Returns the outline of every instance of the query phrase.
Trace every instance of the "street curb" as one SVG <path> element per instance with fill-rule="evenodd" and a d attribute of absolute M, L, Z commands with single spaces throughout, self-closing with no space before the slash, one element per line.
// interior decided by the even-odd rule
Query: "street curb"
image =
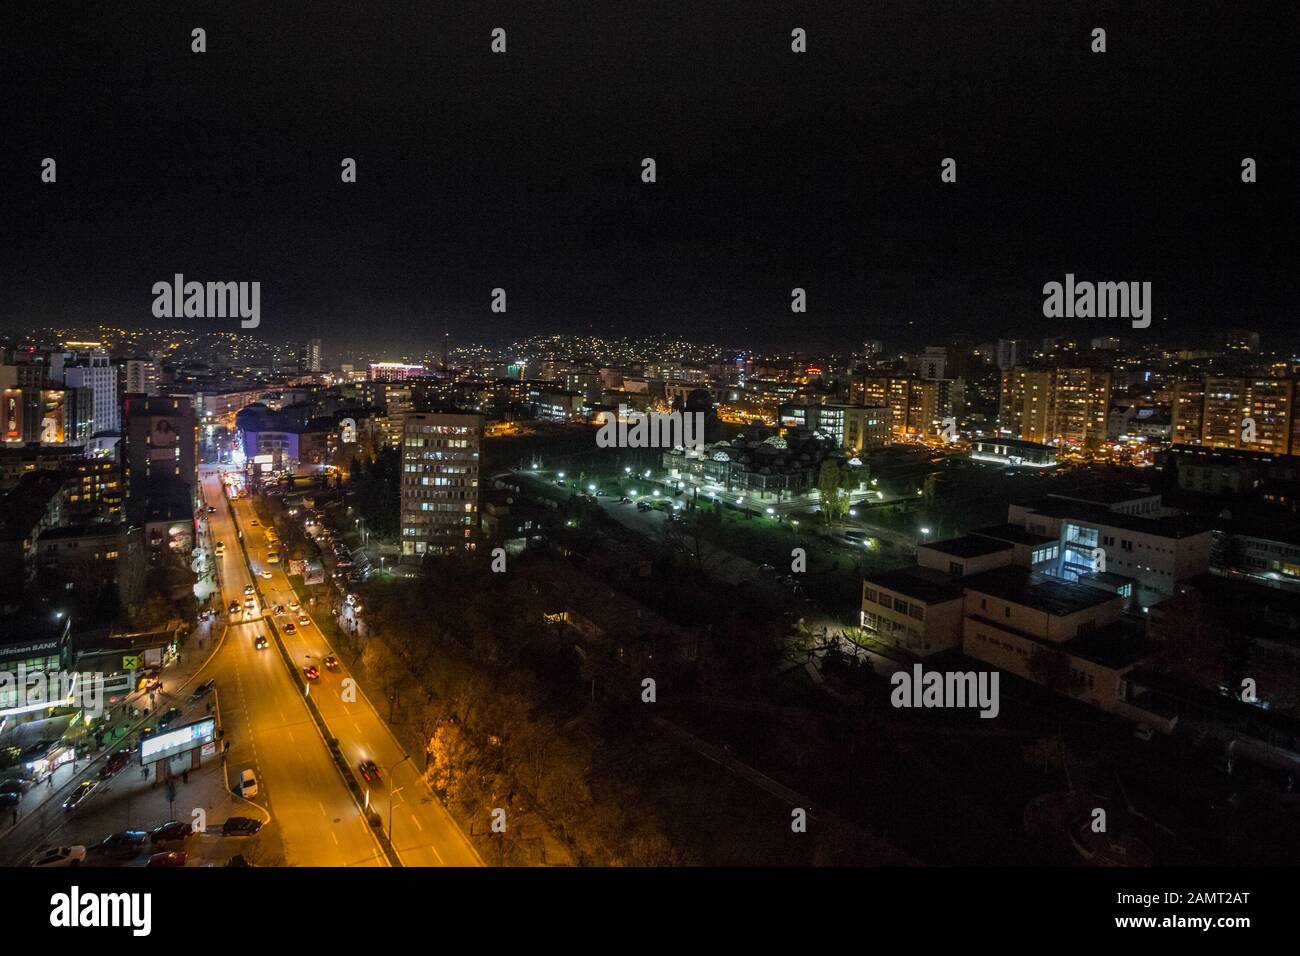
<path fill-rule="evenodd" d="M 331 735 L 315 703 L 306 692 L 306 682 L 299 673 L 284 643 L 273 614 L 265 614 L 266 604 L 260 583 L 261 579 L 252 573 L 251 559 L 248 553 L 245 539 L 242 534 L 236 533 L 240 549 L 253 581 L 254 591 L 263 609 L 262 620 L 266 623 L 273 637 L 282 661 L 285 665 L 294 684 L 302 693 L 300 697 L 347 788 L 372 838 L 393 867 L 404 867 L 402 860 L 384 832 L 373 825 L 357 784 L 339 749 L 337 739 Z M 242 531 L 229 498 L 223 494 L 232 522 L 238 532 Z"/>

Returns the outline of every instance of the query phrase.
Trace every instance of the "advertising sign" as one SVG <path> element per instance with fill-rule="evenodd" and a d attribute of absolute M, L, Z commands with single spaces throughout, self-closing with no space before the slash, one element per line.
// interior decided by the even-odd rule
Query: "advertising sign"
<path fill-rule="evenodd" d="M 202 747 L 215 741 L 215 717 L 209 717 L 199 721 L 165 730 L 141 739 L 140 751 L 141 765 L 146 766 L 156 761 L 166 759 Z"/>

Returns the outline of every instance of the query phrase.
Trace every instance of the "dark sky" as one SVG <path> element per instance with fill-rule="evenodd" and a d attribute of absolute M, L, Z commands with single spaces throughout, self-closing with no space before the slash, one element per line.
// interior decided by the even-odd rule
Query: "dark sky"
<path fill-rule="evenodd" d="M 1152 281 L 1161 339 L 1195 341 L 1230 323 L 1260 328 L 1272 344 L 1296 344 L 1300 13 L 1289 3 L 794 2 L 629 0 L 529 2 L 259 2 L 79 4 L 17 0 L 7 4 L 0 70 L 0 326 L 67 321 L 153 325 L 151 285 L 180 271 L 193 280 L 260 280 L 264 336 L 417 345 L 447 322 L 458 338 L 506 338 L 546 331 L 666 331 L 733 344 L 845 347 L 868 335 L 923 345 L 966 330 L 981 335 L 1121 331 L 1126 323 L 1056 324 L 1041 317 L 1042 284 L 1072 271 L 1082 279 Z M 792 286 L 808 289 L 809 314 L 795 318 L 788 309 Z M 1260 183 L 1240 183 L 1241 157 L 1258 159 Z M 39 161 L 58 159 L 58 185 L 39 183 Z M 939 183 L 940 159 L 958 159 L 958 184 Z M 1089 52 L 1091 27 L 1107 28 L 1109 53 Z M 490 314 L 489 291 L 507 288 L 509 313 Z M 492 27 L 508 30 L 508 54 L 489 53 Z M 790 29 L 808 30 L 809 53 L 790 53 Z M 341 158 L 358 160 L 359 183 L 340 183 Z M 640 160 L 656 158 L 659 183 L 640 183 Z M 192 27 L 207 29 L 208 53 L 190 53 Z"/>

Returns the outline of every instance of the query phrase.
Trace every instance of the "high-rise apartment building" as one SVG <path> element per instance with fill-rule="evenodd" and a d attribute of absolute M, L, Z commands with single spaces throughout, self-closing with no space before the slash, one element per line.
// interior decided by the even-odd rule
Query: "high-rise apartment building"
<path fill-rule="evenodd" d="M 417 556 L 429 553 L 437 554 L 473 546 L 478 531 L 480 514 L 479 474 L 483 419 L 482 415 L 457 411 L 413 412 L 405 414 L 402 445 L 401 516 L 401 548 L 403 556 Z"/>
<path fill-rule="evenodd" d="M 184 496 L 176 490 L 183 485 L 191 504 L 197 491 L 198 426 L 191 400 L 187 397 L 128 397 L 124 400 L 121 461 L 123 472 L 123 489 L 129 520 L 136 521 L 152 499 L 155 503 L 164 499 L 179 502 Z"/>
<path fill-rule="evenodd" d="M 322 371 L 321 350 L 321 340 L 317 338 L 312 338 L 305 341 L 300 347 L 298 364 L 301 371 L 315 373 Z"/>
<path fill-rule="evenodd" d="M 1002 434 L 1043 444 L 1074 445 L 1080 447 L 1097 447 L 1106 440 L 1111 378 L 1110 373 L 1083 368 L 1037 368 L 1017 367 L 1002 373 L 999 410 L 999 429 Z"/>

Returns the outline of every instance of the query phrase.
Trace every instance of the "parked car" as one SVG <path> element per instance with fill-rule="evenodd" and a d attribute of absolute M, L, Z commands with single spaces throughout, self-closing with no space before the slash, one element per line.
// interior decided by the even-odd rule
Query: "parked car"
<path fill-rule="evenodd" d="M 10 809 L 18 805 L 23 797 L 21 793 L 5 791 L 7 792 L 0 792 L 0 808 L 5 810 Z"/>
<path fill-rule="evenodd" d="M 1133 734 L 1135 738 L 1144 741 L 1152 741 L 1154 734 L 1153 729 L 1145 725 L 1138 725 L 1135 729 Z"/>
<path fill-rule="evenodd" d="M 255 834 L 262 826 L 262 821 L 245 817 L 231 817 L 224 822 L 222 828 L 222 836 L 245 836 Z"/>
<path fill-rule="evenodd" d="M 86 860 L 86 847 L 81 845 L 71 846 L 52 847 L 37 852 L 30 860 L 29 866 L 36 867 L 68 867 L 79 866 Z"/>
<path fill-rule="evenodd" d="M 162 851 L 151 855 L 146 865 L 148 867 L 185 867 L 188 855 L 183 851 Z"/>
<path fill-rule="evenodd" d="M 144 846 L 148 835 L 145 831 L 131 830 L 125 830 L 112 835 L 104 839 L 96 848 L 101 853 L 116 859 L 130 859 L 136 856 Z"/>
<path fill-rule="evenodd" d="M 150 832 L 150 841 L 155 844 L 185 840 L 193 834 L 192 824 L 181 821 L 170 821 L 161 825 Z"/>
<path fill-rule="evenodd" d="M 216 685 L 216 679 L 211 679 L 197 687 L 188 699 L 188 703 L 193 703 L 201 699 L 213 690 Z"/>
<path fill-rule="evenodd" d="M 253 769 L 246 769 L 241 772 L 240 781 L 240 794 L 246 798 L 250 798 L 256 796 L 258 792 L 258 783 Z"/>
<path fill-rule="evenodd" d="M 21 777 L 0 781 L 0 793 L 6 792 L 25 793 L 34 785 L 34 780 Z"/>

